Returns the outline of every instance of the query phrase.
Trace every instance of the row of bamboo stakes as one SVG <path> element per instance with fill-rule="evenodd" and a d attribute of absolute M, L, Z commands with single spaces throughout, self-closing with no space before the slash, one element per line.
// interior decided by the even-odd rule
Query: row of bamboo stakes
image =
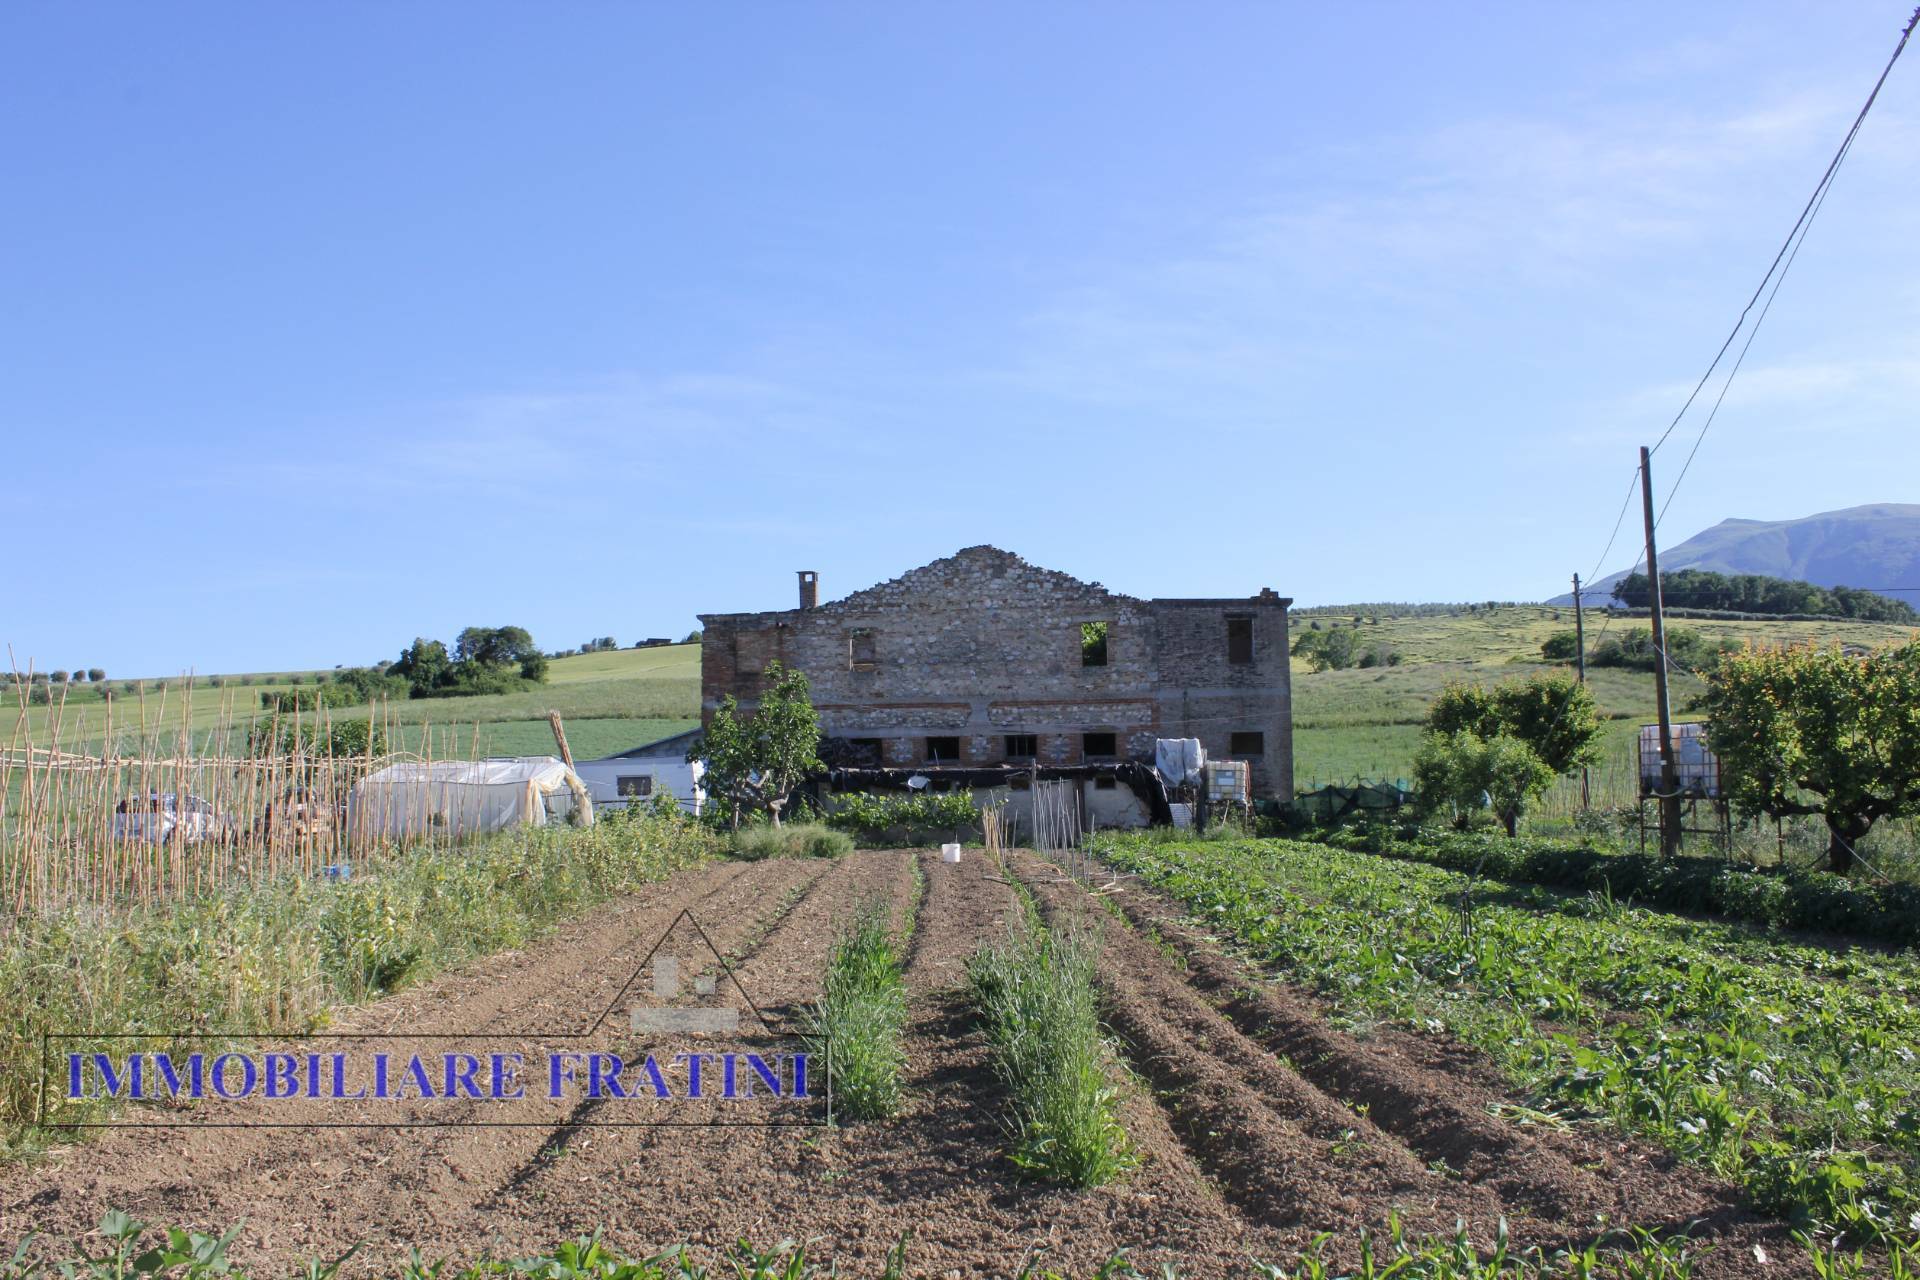
<path fill-rule="evenodd" d="M 223 689 L 212 725 L 195 728 L 193 680 L 149 696 L 146 687 L 105 701 L 97 736 L 81 713 L 68 708 L 65 690 L 45 707 L 41 732 L 33 732 L 31 674 L 16 680 L 18 715 L 0 763 L 0 902 L 16 916 L 74 905 L 154 904 L 283 874 L 318 875 L 374 841 L 347 828 L 343 807 L 352 782 L 395 761 L 433 761 L 436 736 L 433 725 L 400 726 L 384 700 L 359 708 L 283 712 L 236 709 L 232 691 Z M 212 830 L 195 838 L 160 838 L 142 831 L 121 808 L 151 811 L 154 796 L 202 800 L 213 813 Z M 334 754 L 335 711 L 371 725 L 364 755 Z M 376 731 L 390 749 L 417 727 L 417 750 L 372 752 Z M 479 756 L 480 730 L 475 723 L 470 758 Z"/>

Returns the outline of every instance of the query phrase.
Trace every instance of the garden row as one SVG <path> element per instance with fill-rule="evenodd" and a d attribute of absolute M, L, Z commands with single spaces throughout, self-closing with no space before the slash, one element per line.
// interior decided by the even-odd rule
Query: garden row
<path fill-rule="evenodd" d="M 1699 922 L 1628 906 L 1618 893 L 1565 894 L 1534 886 L 1493 885 L 1446 869 L 1291 841 L 1198 841 L 1104 837 L 1102 853 L 1245 946 L 1257 962 L 1322 994 L 1340 1017 L 1360 1023 L 1388 1019 L 1432 1033 L 1450 1033 L 1484 1050 L 1552 1123 L 1598 1118 L 1648 1138 L 1736 1183 L 1761 1210 L 1850 1239 L 1885 1241 L 1920 1236 L 1920 1011 L 1920 961 L 1790 944 L 1739 926 Z"/>
<path fill-rule="evenodd" d="M 1334 847 L 1514 881 L 1609 893 L 1614 897 L 1673 910 L 1704 912 L 1781 928 L 1834 932 L 1907 946 L 1920 945 L 1920 884 L 1875 882 L 1818 871 L 1767 870 L 1706 858 L 1668 859 L 1649 855 L 1612 853 L 1562 841 L 1523 837 L 1503 839 L 1480 833 L 1443 833 L 1416 829 L 1397 833 L 1377 828 L 1331 830 L 1313 837 Z"/>

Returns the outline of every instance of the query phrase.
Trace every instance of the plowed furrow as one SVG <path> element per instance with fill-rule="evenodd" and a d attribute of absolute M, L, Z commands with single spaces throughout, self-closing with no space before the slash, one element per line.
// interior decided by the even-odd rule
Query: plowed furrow
<path fill-rule="evenodd" d="M 1355 1110 L 1311 1087 L 1247 1038 L 1179 978 L 1151 942 L 1100 908 L 1078 884 L 1060 883 L 1049 864 L 1024 857 L 1017 864 L 1054 928 L 1075 922 L 1103 937 L 1099 977 L 1109 1023 L 1129 1048 L 1132 1065 L 1153 1084 L 1175 1133 L 1242 1211 L 1282 1228 L 1328 1229 L 1343 1222 L 1381 1226 L 1396 1211 L 1411 1230 L 1446 1230 L 1462 1219 L 1490 1234 L 1503 1214 L 1494 1198 L 1440 1177 Z"/>
<path fill-rule="evenodd" d="M 1464 1078 L 1465 1072 L 1433 1070 L 1409 1059 L 1393 1032 L 1360 1041 L 1331 1027 L 1308 1001 L 1207 945 L 1178 915 L 1177 908 L 1136 889 L 1118 897 L 1122 909 L 1134 924 L 1153 927 L 1187 962 L 1189 983 L 1209 997 L 1243 1034 L 1288 1059 L 1302 1076 L 1321 1089 L 1366 1105 L 1372 1120 L 1426 1160 L 1446 1163 L 1470 1182 L 1491 1187 L 1504 1202 L 1581 1230 L 1602 1214 L 1610 1221 L 1658 1221 L 1671 1217 L 1704 1218 L 1726 1210 L 1733 1203 L 1731 1190 L 1676 1169 L 1655 1154 L 1614 1144 L 1579 1143 L 1503 1121 L 1490 1112 L 1505 1098 Z M 1645 1169 L 1638 1178 L 1624 1179 L 1617 1175 L 1623 1156 Z M 1596 1173 L 1582 1164 L 1605 1164 L 1610 1172 Z"/>
<path fill-rule="evenodd" d="M 399 1222 L 418 1201 L 411 1188 L 448 1178 L 461 1183 L 502 1148 L 535 1138 L 538 1129 L 187 1129 L 111 1131 L 35 1169 L 16 1171 L 0 1183 L 0 1237 L 18 1222 L 30 1229 L 71 1234 L 91 1228 L 106 1207 L 128 1208 L 147 1218 L 212 1227 L 248 1218 L 244 1244 L 328 1248 L 346 1227 L 356 1239 L 368 1226 L 358 1214 L 345 1225 L 331 1221 L 369 1180 L 386 1184 Z M 353 1030 L 400 1028 L 432 1032 L 580 1030 L 594 1020 L 658 933 L 688 905 L 738 911 L 767 890 L 743 883 L 738 866 L 721 865 L 696 872 L 591 913 L 523 951 L 497 956 L 355 1013 Z M 342 1104 L 252 1101 L 207 1106 L 203 1119 L 289 1123 L 342 1118 Z M 440 1052 L 459 1042 L 396 1040 L 379 1045 L 392 1054 Z M 432 1118 L 455 1118 L 481 1104 L 420 1103 L 397 1119 L 433 1104 Z M 90 1171 L 78 1187 L 66 1174 L 69 1163 Z M 369 1042 L 333 1042 L 342 1050 Z"/>

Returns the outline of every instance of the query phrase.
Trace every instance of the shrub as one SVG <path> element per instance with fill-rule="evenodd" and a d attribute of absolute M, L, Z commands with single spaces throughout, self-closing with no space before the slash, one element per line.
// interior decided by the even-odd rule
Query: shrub
<path fill-rule="evenodd" d="M 1633 628 L 1617 636 L 1601 639 L 1587 656 L 1588 666 L 1620 668 L 1652 672 L 1657 667 L 1658 657 L 1649 628 Z M 1731 640 L 1710 641 L 1696 630 L 1674 626 L 1666 628 L 1666 651 L 1673 664 L 1683 669 L 1692 670 L 1712 665 L 1722 654 L 1737 652 L 1741 645 Z"/>
<path fill-rule="evenodd" d="M 865 844 L 923 844 L 936 842 L 978 829 L 979 816 L 972 791 L 963 789 L 957 791 L 877 794 L 849 793 L 835 797 L 835 807 L 825 818 L 829 826 L 854 833 Z"/>
<path fill-rule="evenodd" d="M 855 842 L 846 834 L 815 823 L 794 823 L 779 827 L 761 824 L 744 827 L 731 835 L 730 855 L 741 860 L 756 861 L 776 857 L 808 857 L 837 858 L 852 852 Z"/>

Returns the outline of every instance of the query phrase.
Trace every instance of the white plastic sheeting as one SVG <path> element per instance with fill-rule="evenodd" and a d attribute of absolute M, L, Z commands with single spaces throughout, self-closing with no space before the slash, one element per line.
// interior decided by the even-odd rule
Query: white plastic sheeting
<path fill-rule="evenodd" d="M 1200 782 L 1206 758 L 1200 739 L 1157 739 L 1156 744 L 1156 769 L 1169 787 Z"/>
<path fill-rule="evenodd" d="M 556 757 L 531 757 L 463 761 L 401 762 L 370 774 L 351 789 L 348 806 L 348 829 L 359 837 L 404 839 L 422 837 L 459 838 L 523 825 L 542 826 L 554 821 L 591 825 L 593 805 L 584 782 Z"/>

